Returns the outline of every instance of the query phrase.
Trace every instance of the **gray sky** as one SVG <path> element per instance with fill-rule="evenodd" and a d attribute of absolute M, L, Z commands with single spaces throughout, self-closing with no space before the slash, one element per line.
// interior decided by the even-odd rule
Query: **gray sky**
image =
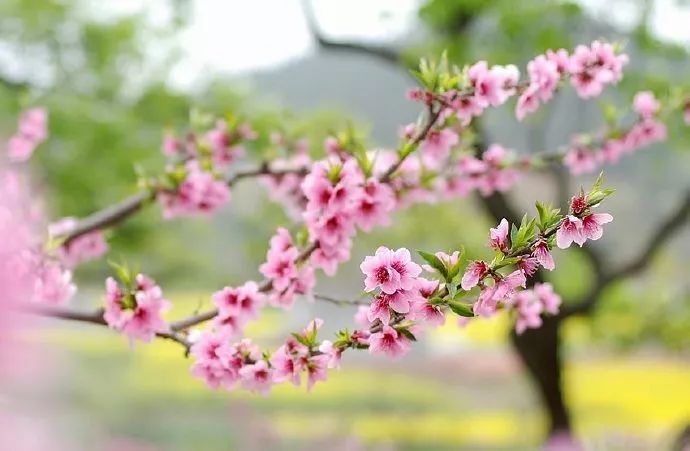
<path fill-rule="evenodd" d="M 314 50 L 304 18 L 300 0 L 195 0 L 193 17 L 190 27 L 182 34 L 180 43 L 185 55 L 183 61 L 171 72 L 171 82 L 178 87 L 190 87 L 207 73 L 222 73 L 239 74 L 271 67 L 305 55 Z M 394 39 L 404 34 L 416 19 L 416 9 L 421 0 L 312 0 L 322 29 L 331 37 L 376 40 Z M 690 8 L 679 8 L 676 0 L 656 0 L 651 22 L 653 29 L 659 37 L 690 46 Z M 639 12 L 635 10 L 634 3 L 627 0 L 577 0 L 593 14 L 623 28 L 635 23 Z M 163 3 L 144 0 L 119 0 L 115 2 L 87 2 L 98 16 L 105 17 L 112 14 L 145 10 L 153 22 L 165 20 L 169 13 L 162 7 Z"/>

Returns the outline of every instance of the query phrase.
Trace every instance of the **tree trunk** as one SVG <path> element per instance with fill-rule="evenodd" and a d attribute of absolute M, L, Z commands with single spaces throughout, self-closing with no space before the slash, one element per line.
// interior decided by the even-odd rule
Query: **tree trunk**
<path fill-rule="evenodd" d="M 562 320 L 558 317 L 547 316 L 543 318 L 543 325 L 536 329 L 527 329 L 523 334 L 519 335 L 513 332 L 511 336 L 512 343 L 535 383 L 537 389 L 549 416 L 549 435 L 559 432 L 570 432 L 571 428 L 569 411 L 564 401 L 562 386 L 562 373 L 561 346 L 559 333 Z"/>

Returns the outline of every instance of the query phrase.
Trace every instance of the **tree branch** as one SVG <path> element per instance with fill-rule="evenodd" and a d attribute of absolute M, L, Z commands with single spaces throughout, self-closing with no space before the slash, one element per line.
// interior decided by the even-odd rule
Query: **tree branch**
<path fill-rule="evenodd" d="M 565 317 L 590 313 L 599 301 L 602 293 L 610 284 L 632 276 L 646 269 L 660 249 L 678 232 L 682 229 L 690 219 L 690 190 L 688 190 L 682 201 L 673 212 L 663 221 L 659 225 L 647 242 L 638 256 L 614 271 L 607 273 L 601 273 L 590 292 L 578 303 L 570 306 L 566 306 L 562 309 L 561 316 Z"/>
<path fill-rule="evenodd" d="M 45 317 L 88 323 L 103 326 L 108 326 L 103 316 L 104 312 L 102 308 L 96 310 L 92 312 L 83 312 L 71 310 L 66 308 L 31 304 L 26 306 L 21 306 L 21 311 Z M 174 331 L 169 333 L 156 333 L 157 337 L 173 341 L 183 346 L 185 350 L 185 356 L 189 353 L 191 343 L 183 336 Z"/>
<path fill-rule="evenodd" d="M 304 14 L 310 32 L 315 39 L 320 48 L 327 50 L 347 51 L 359 53 L 371 56 L 390 64 L 399 65 L 402 63 L 402 58 L 399 52 L 389 47 L 363 43 L 343 42 L 338 42 L 330 40 L 323 35 L 320 30 L 313 9 L 311 0 L 302 0 Z"/>
<path fill-rule="evenodd" d="M 64 243 L 66 244 L 83 235 L 93 231 L 114 226 L 124 221 L 137 212 L 145 205 L 156 198 L 158 191 L 152 188 L 151 190 L 141 191 L 125 199 L 118 203 L 98 211 L 78 221 L 77 225 L 64 236 Z M 280 176 L 292 173 L 299 174 L 305 174 L 307 169 L 303 167 L 291 169 L 272 170 L 267 164 L 262 164 L 260 167 L 239 171 L 227 178 L 227 185 L 232 187 L 235 183 L 244 179 L 267 175 L 271 175 Z"/>

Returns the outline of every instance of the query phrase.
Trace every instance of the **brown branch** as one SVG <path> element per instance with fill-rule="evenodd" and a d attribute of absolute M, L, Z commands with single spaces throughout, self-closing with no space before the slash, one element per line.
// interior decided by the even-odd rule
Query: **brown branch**
<path fill-rule="evenodd" d="M 64 243 L 66 244 L 83 235 L 93 231 L 114 226 L 124 221 L 139 211 L 149 202 L 155 199 L 157 194 L 157 190 L 152 189 L 145 191 L 141 191 L 133 195 L 114 205 L 107 207 L 79 220 L 76 226 L 64 236 Z M 272 170 L 266 163 L 259 167 L 236 172 L 227 179 L 228 186 L 232 186 L 239 181 L 250 178 L 266 175 L 282 176 L 291 173 L 300 174 L 304 175 L 307 169 L 303 167 L 291 169 Z"/>
<path fill-rule="evenodd" d="M 87 323 L 108 327 L 103 315 L 105 311 L 101 308 L 91 312 L 84 312 L 76 311 L 65 308 L 30 304 L 32 305 L 22 306 L 21 311 L 24 312 L 46 317 L 68 320 Z M 169 333 L 156 333 L 157 337 L 173 341 L 183 346 L 185 350 L 185 356 L 189 353 L 191 343 L 183 336 L 174 331 Z"/>
<path fill-rule="evenodd" d="M 340 299 L 332 297 L 327 295 L 319 294 L 313 294 L 314 299 L 330 303 L 339 306 L 349 306 L 368 305 L 370 304 L 367 300 L 363 299 L 352 299 L 354 300 L 346 299 Z"/>
<path fill-rule="evenodd" d="M 660 249 L 684 227 L 690 219 L 690 189 L 685 195 L 683 200 L 674 211 L 663 221 L 659 225 L 655 231 L 650 237 L 639 255 L 626 264 L 615 270 L 608 273 L 604 273 L 598 278 L 589 293 L 577 304 L 564 307 L 560 316 L 565 317 L 590 313 L 598 302 L 604 290 L 611 284 L 632 276 L 646 269 Z"/>

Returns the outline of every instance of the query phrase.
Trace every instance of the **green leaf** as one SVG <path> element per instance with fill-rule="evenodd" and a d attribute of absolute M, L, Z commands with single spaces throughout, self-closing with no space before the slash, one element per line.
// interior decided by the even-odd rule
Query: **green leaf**
<path fill-rule="evenodd" d="M 460 316 L 467 317 L 474 317 L 474 313 L 473 313 L 470 305 L 457 301 L 453 300 L 448 303 L 451 310 L 456 314 Z"/>
<path fill-rule="evenodd" d="M 409 329 L 405 327 L 402 327 L 396 330 L 405 337 L 411 341 L 417 341 L 416 337 L 415 336 Z"/>
<path fill-rule="evenodd" d="M 449 274 L 447 269 L 442 261 L 434 254 L 425 251 L 417 250 L 418 254 L 433 268 L 435 269 L 448 281 Z"/>
<path fill-rule="evenodd" d="M 311 346 L 309 340 L 304 336 L 298 333 L 292 333 L 291 335 L 301 344 L 305 346 L 309 347 Z"/>

